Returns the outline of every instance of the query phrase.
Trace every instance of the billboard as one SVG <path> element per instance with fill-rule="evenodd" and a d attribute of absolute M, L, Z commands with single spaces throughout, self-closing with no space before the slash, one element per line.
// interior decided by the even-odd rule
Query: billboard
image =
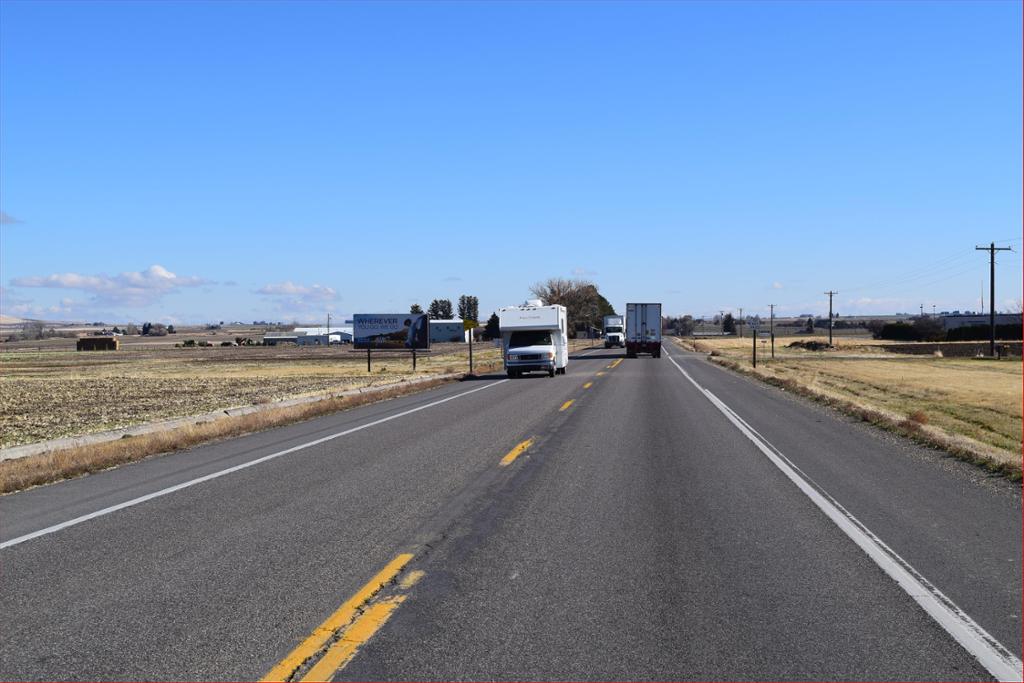
<path fill-rule="evenodd" d="M 429 334 L 428 319 L 425 314 L 399 314 L 355 314 L 353 331 L 354 347 L 358 349 L 429 349 Z"/>

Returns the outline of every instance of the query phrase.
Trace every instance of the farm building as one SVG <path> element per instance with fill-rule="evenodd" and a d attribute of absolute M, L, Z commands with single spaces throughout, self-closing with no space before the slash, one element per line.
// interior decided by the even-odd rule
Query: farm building
<path fill-rule="evenodd" d="M 327 328 L 313 328 L 296 328 L 293 332 L 279 333 L 268 333 L 263 337 L 265 345 L 276 345 L 282 343 L 292 343 L 303 346 L 327 345 L 329 340 L 330 344 L 335 345 L 352 342 L 351 328 L 339 328 L 331 327 L 328 335 Z"/>
<path fill-rule="evenodd" d="M 297 336 L 293 333 L 269 333 L 263 336 L 263 344 L 272 346 L 283 343 L 297 343 Z"/>
<path fill-rule="evenodd" d="M 330 344 L 336 344 L 351 343 L 353 338 L 353 332 L 352 327 L 339 327 L 331 326 L 330 328 L 324 327 L 299 327 L 294 329 L 294 334 L 307 337 L 309 340 L 304 343 L 322 344 L 326 343 L 325 336 L 330 335 Z M 316 337 L 316 342 L 311 339 Z"/>
<path fill-rule="evenodd" d="M 110 336 L 96 336 L 92 337 L 83 337 L 78 339 L 76 347 L 78 351 L 102 351 L 111 350 L 115 351 L 119 349 L 120 341 L 118 338 Z"/>
<path fill-rule="evenodd" d="M 990 326 L 990 318 L 988 314 L 951 314 L 941 316 L 944 329 L 949 330 L 962 327 L 975 326 Z M 1018 313 L 1012 314 L 1003 314 L 997 313 L 995 316 L 995 323 L 997 326 L 1002 325 L 1015 325 L 1020 326 L 1022 323 L 1022 314 Z"/>
<path fill-rule="evenodd" d="M 446 320 L 429 320 L 429 334 L 431 343 L 449 342 L 468 342 L 468 332 L 463 330 L 463 321 L 459 319 L 452 319 Z"/>

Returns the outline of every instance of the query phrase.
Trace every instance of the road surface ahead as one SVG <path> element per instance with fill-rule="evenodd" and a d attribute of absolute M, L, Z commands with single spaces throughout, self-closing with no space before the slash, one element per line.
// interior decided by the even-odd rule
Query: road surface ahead
<path fill-rule="evenodd" d="M 0 679 L 292 680 L 439 679 L 737 679 L 1018 680 L 1021 654 L 1021 502 L 1019 487 L 730 373 L 667 344 L 663 358 L 622 359 L 622 353 L 597 349 L 574 356 L 566 376 L 471 381 L 0 498 Z"/>

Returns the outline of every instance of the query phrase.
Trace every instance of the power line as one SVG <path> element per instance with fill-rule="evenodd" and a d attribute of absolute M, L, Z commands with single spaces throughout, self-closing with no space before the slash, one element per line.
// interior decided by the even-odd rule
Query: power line
<path fill-rule="evenodd" d="M 908 283 L 918 279 L 930 277 L 954 267 L 959 267 L 961 262 L 967 263 L 972 257 L 967 250 L 942 259 L 938 261 L 906 271 L 899 275 L 879 280 L 869 284 L 856 287 L 848 287 L 844 288 L 847 292 L 879 288 L 883 287 L 890 288 L 894 286 Z"/>

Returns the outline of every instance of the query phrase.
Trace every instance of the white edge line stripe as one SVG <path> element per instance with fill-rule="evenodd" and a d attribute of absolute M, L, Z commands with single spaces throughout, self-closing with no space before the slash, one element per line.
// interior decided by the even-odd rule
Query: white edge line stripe
<path fill-rule="evenodd" d="M 699 384 L 668 354 L 669 359 L 682 374 L 688 380 L 751 441 L 856 544 L 945 630 L 999 681 L 1020 681 L 1024 672 L 1022 662 L 971 618 L 850 513 L 827 494 L 811 485 L 781 453 L 755 431 L 719 398 Z"/>
<path fill-rule="evenodd" d="M 0 549 L 5 548 L 85 522 L 186 488 L 218 478 L 297 451 L 321 444 L 346 435 L 396 419 L 497 385 L 509 381 L 507 378 L 492 383 L 382 418 L 333 434 L 206 475 L 65 521 L 0 543 Z"/>

